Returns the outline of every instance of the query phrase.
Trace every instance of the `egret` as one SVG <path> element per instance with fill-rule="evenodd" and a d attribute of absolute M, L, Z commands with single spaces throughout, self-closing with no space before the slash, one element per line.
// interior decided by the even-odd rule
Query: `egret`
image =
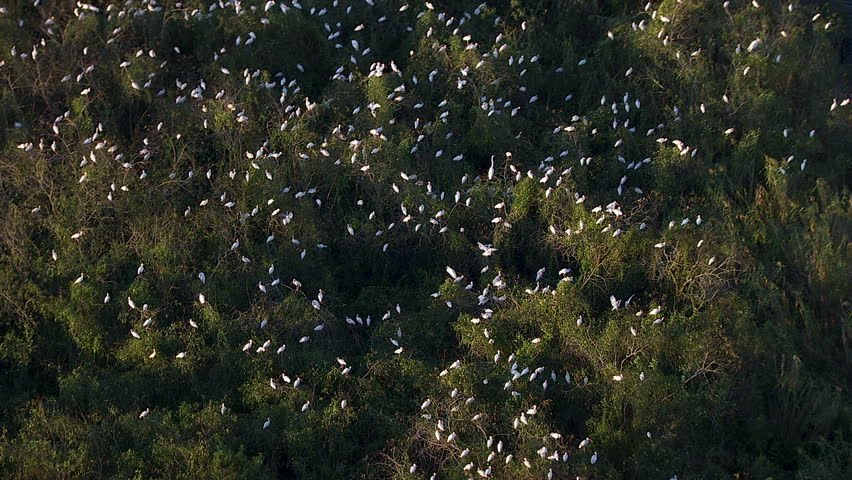
<path fill-rule="evenodd" d="M 751 42 L 747 48 L 747 52 L 751 52 L 757 48 L 762 44 L 762 41 L 759 37 Z"/>

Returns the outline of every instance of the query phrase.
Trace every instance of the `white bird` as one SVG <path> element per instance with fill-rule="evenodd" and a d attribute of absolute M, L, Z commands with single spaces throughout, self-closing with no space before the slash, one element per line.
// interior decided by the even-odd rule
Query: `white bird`
<path fill-rule="evenodd" d="M 450 277 L 454 279 L 459 278 L 459 276 L 455 270 L 452 267 L 448 266 L 446 268 L 446 272 L 448 273 Z"/>
<path fill-rule="evenodd" d="M 751 52 L 757 48 L 762 44 L 762 41 L 759 37 L 751 42 L 747 48 L 747 52 Z"/>
<path fill-rule="evenodd" d="M 497 249 L 492 247 L 491 245 L 486 245 L 478 242 L 477 245 L 480 250 L 482 250 L 482 256 L 491 256 Z"/>
<path fill-rule="evenodd" d="M 138 417 L 139 419 L 143 419 L 149 415 L 150 414 L 150 410 L 151 409 L 147 408 L 145 410 L 140 413 Z"/>
<path fill-rule="evenodd" d="M 616 310 L 621 306 L 622 302 L 621 300 L 617 300 L 613 294 L 609 298 L 610 303 L 612 307 L 612 310 Z"/>
<path fill-rule="evenodd" d="M 265 429 L 267 429 L 271 424 L 271 419 L 268 417 L 264 423 L 262 428 Z"/>
<path fill-rule="evenodd" d="M 598 459 L 597 452 L 596 453 L 595 451 L 590 460 L 590 464 L 594 464 L 596 463 Z"/>

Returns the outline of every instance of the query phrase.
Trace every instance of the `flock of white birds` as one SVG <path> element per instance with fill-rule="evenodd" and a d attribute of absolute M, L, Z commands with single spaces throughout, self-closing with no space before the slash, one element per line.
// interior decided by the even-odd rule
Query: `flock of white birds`
<path fill-rule="evenodd" d="M 306 15 L 322 26 L 331 50 L 348 52 L 349 62 L 336 68 L 330 81 L 348 83 L 366 77 L 386 77 L 394 87 L 387 99 L 358 106 L 351 111 L 352 123 L 342 123 L 328 132 L 325 141 L 306 144 L 297 152 L 274 151 L 268 140 L 242 152 L 245 167 L 222 172 L 214 163 L 199 171 L 172 172 L 169 177 L 208 191 L 208 197 L 181 212 L 185 219 L 209 210 L 241 221 L 266 216 L 279 228 L 301 220 L 282 206 L 287 198 L 324 208 L 321 186 L 273 188 L 280 161 L 334 163 L 343 175 L 373 179 L 390 132 L 408 131 L 416 140 L 408 153 L 428 156 L 430 162 L 460 162 L 468 153 L 454 146 L 452 130 L 437 137 L 434 126 L 463 113 L 451 108 L 447 99 L 433 102 L 416 97 L 421 85 L 444 82 L 459 90 L 480 90 L 480 70 L 508 66 L 514 73 L 504 80 L 505 98 L 480 97 L 479 107 L 489 116 L 524 117 L 543 97 L 524 85 L 524 76 L 533 68 L 557 82 L 566 75 L 581 76 L 591 58 L 579 58 L 576 64 L 542 68 L 539 55 L 513 55 L 510 39 L 528 28 L 527 22 L 513 22 L 512 35 L 504 31 L 508 21 L 495 15 L 486 1 L 471 11 L 453 17 L 431 2 L 403 4 L 394 14 L 411 21 L 407 29 L 413 32 L 422 16 L 433 16 L 437 24 L 425 30 L 425 39 L 436 54 L 461 47 L 471 61 L 452 70 L 437 68 L 422 77 L 406 71 L 401 60 L 378 58 L 373 52 L 389 17 L 377 14 L 382 0 L 313 2 L 310 7 L 293 2 L 206 1 L 207 8 L 189 9 L 176 2 L 169 10 L 191 24 L 225 12 L 246 17 L 253 29 L 223 40 L 220 50 L 209 59 L 222 75 L 240 78 L 240 83 L 274 92 L 287 118 L 276 127 L 282 132 L 297 130 L 308 113 L 336 107 L 334 98 L 308 99 L 299 80 L 307 68 L 297 63 L 289 74 L 247 68 L 239 72 L 217 65 L 228 50 L 252 48 L 267 42 L 265 29 L 281 15 Z M 444 268 L 448 277 L 478 298 L 477 310 L 470 319 L 490 342 L 489 319 L 507 301 L 510 282 L 493 262 L 500 250 L 493 245 L 493 232 L 512 230 L 513 187 L 532 178 L 538 195 L 578 204 L 595 203 L 589 210 L 597 220 L 549 226 L 547 234 L 557 236 L 606 234 L 613 242 L 632 229 L 646 230 L 646 224 L 632 220 L 627 209 L 650 188 L 636 180 L 636 172 L 654 162 L 652 151 L 656 144 L 673 145 L 682 156 L 702 155 L 691 138 L 669 138 L 667 122 L 641 131 L 631 122 L 647 91 L 601 92 L 600 103 L 612 112 L 606 121 L 594 124 L 579 111 L 568 122 L 552 121 L 552 137 L 621 132 L 609 158 L 587 156 L 575 149 L 565 149 L 539 159 L 516 159 L 511 151 L 492 153 L 487 168 L 466 172 L 455 184 L 438 187 L 424 172 L 400 171 L 386 188 L 398 207 L 396 217 L 374 229 L 381 206 L 352 197 L 364 220 L 339 232 L 340 237 L 371 237 L 383 254 L 393 249 L 396 229 L 438 239 L 451 230 L 492 232 L 477 241 L 483 267 L 477 272 L 465 272 L 450 264 Z M 579 457 L 586 465 L 602 462 L 590 437 L 574 443 L 572 432 L 549 432 L 537 447 L 513 452 L 510 441 L 495 440 L 496 432 L 480 431 L 480 439 L 466 438 L 465 442 L 482 442 L 489 453 L 481 457 L 471 454 L 454 427 L 460 422 L 478 422 L 491 412 L 479 409 L 476 397 L 459 386 L 448 385 L 446 399 L 423 398 L 418 410 L 421 419 L 433 423 L 435 441 L 456 447 L 457 467 L 471 478 L 498 477 L 501 466 L 514 462 L 542 470 L 543 478 L 552 479 L 557 465 Z M 147 178 L 148 172 L 164 168 L 157 162 L 163 151 L 155 141 L 144 138 L 138 150 L 126 151 L 109 141 L 110 133 L 94 118 L 96 126 L 78 145 L 66 145 L 62 133 L 73 124 L 70 108 L 50 124 L 51 134 L 20 143 L 17 148 L 34 153 L 50 151 L 63 155 L 85 149 L 77 167 L 79 184 L 112 202 L 129 191 L 159 188 Z M 170 66 L 164 51 L 141 47 L 119 64 L 130 89 L 172 99 L 199 114 L 198 129 L 212 129 L 216 112 L 225 112 L 235 126 L 255 122 L 241 103 L 240 90 L 209 90 L 209 82 L 191 72 L 171 83 L 163 81 Z M 519 384 L 536 385 L 540 392 L 599 380 L 573 379 L 569 368 L 562 371 L 518 363 L 515 353 L 493 351 L 493 375 L 480 380 L 501 385 L 505 394 L 521 398 Z M 312 285 L 310 293 L 300 280 L 276 269 L 275 258 L 250 257 L 242 245 L 249 239 L 233 238 L 226 254 L 257 268 L 256 296 L 289 290 L 304 296 L 314 309 L 324 311 L 329 298 L 321 286 Z M 624 173 L 609 189 L 609 198 L 592 198 L 567 186 L 573 173 L 595 162 L 617 162 Z M 156 1 L 129 1 L 98 5 L 77 1 L 75 22 L 95 15 L 107 21 L 158 14 L 166 7 Z M 645 328 L 666 328 L 666 305 L 607 295 L 613 310 L 625 309 L 636 315 L 629 334 L 638 337 Z M 331 320 L 332 315 L 298 335 L 299 348 L 312 348 L 330 322 L 364 330 L 403 314 L 404 307 L 396 303 L 380 318 L 355 313 Z M 272 319 L 259 320 L 255 335 L 232 347 L 250 355 L 283 355 L 291 346 L 266 332 Z M 555 295 L 559 282 L 572 282 L 575 274 L 567 265 L 554 275 L 541 268 L 527 284 L 512 285 L 530 295 Z M 654 3 L 646 4 L 644 18 L 629 25 L 634 30 L 651 31 L 663 46 L 679 48 L 666 27 L 674 20 L 658 12 Z M 87 47 L 78 53 L 92 63 L 60 79 L 84 97 L 98 95 L 88 78 L 104 66 L 96 53 Z M 451 226 L 450 218 L 464 210 L 480 206 L 472 193 L 477 186 L 493 193 L 492 216 L 480 224 Z M 139 316 L 127 332 L 132 342 L 157 329 L 157 316 L 143 298 L 120 299 Z M 22 61 L 37 61 L 59 26 L 53 18 L 43 19 L 43 39 L 32 45 L 21 45 L 11 53 Z M 293 235 L 288 238 L 267 231 L 266 243 L 292 243 L 300 261 L 331 247 L 335 239 L 311 245 Z M 757 37 L 730 55 L 756 55 L 783 62 L 771 39 Z M 542 412 L 534 395 L 500 433 L 518 432 Z M 305 389 L 300 372 L 268 371 L 268 389 Z M 185 281 L 200 306 L 208 303 L 206 285 L 216 273 L 197 271 Z M 235 192 L 251 182 L 268 190 L 268 200 L 260 205 L 245 204 Z M 710 241 L 697 244 L 709 269 L 726 269 L 726 261 Z M 632 137 L 651 139 L 645 158 L 624 158 L 622 145 Z M 476 39 L 466 27 L 473 20 L 492 22 L 494 36 Z M 698 215 L 670 221 L 667 229 L 698 228 L 707 220 Z M 389 342 L 393 354 L 402 355 L 410 348 L 400 328 Z M 454 360 L 434 376 L 436 382 L 448 382 L 450 372 L 463 367 L 463 360 Z M 796 125 L 784 130 L 783 136 L 820 134 L 807 126 Z M 413 462 L 407 468 L 410 474 L 436 479 L 442 472 L 426 471 Z M 325 399 L 303 402 L 301 413 L 331 407 Z M 724 2 L 724 9 L 765 8 L 757 2 Z M 646 380 L 644 372 L 633 380 L 621 372 L 611 376 L 612 389 L 622 382 Z M 340 376 L 356 375 L 346 358 L 336 358 Z M 80 225 L 70 238 L 78 242 L 88 242 L 86 225 Z M 623 65 L 623 77 L 641 75 L 641 66 Z M 258 417 L 257 428 L 274 430 L 276 425 L 270 418 Z M 191 347 L 173 354 L 176 363 L 194 356 Z M 156 414 L 155 406 L 140 405 L 140 420 Z M 143 60 L 156 67 L 141 74 L 131 68 Z M 437 292 L 431 296 L 451 310 L 458 307 Z M 849 97 L 826 106 L 830 111 L 850 105 Z M 123 29 L 116 26 L 106 44 L 122 39 Z M 562 100 L 565 110 L 572 110 L 572 93 L 566 91 Z M 191 329 L 205 329 L 203 320 L 185 319 Z M 817 14 L 811 20 L 825 30 L 832 27 Z M 40 205 L 32 205 L 32 215 L 50 214 Z M 104 305 L 114 301 L 113 292 L 102 291 Z M 677 51 L 678 56 L 696 57 L 703 51 Z M 712 101 L 695 106 L 710 116 Z M 82 271 L 73 283 L 90 282 L 88 273 Z M 353 9 L 371 22 L 351 21 Z M 679 248 L 660 239 L 656 249 Z M 342 399 L 337 406 L 346 410 L 355 399 Z M 44 253 L 57 262 L 60 255 L 55 249 Z M 146 265 L 140 262 L 135 275 L 145 276 Z M 574 320 L 577 328 L 586 328 L 582 315 Z M 672 123 L 680 120 L 678 106 L 674 106 Z M 808 160 L 800 159 L 795 168 L 805 170 Z M 155 131 L 173 131 L 161 121 Z M 733 126 L 718 135 L 736 135 Z M 396 117 L 415 117 L 405 124 Z M 168 56 L 182 55 L 178 46 Z M 161 358 L 154 348 L 148 358 Z M 796 152 L 790 152 L 787 164 L 794 161 Z M 221 414 L 230 411 L 222 402 Z"/>

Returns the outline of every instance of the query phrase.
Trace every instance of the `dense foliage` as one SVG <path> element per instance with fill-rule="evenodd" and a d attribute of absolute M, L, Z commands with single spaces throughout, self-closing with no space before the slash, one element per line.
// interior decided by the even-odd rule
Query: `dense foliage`
<path fill-rule="evenodd" d="M 455 1 L 423 3 L 395 0 L 312 2 L 216 1 L 10 2 L 0 13 L 0 478 L 431 478 L 653 478 L 852 479 L 852 143 L 849 65 L 840 64 L 839 46 L 849 30 L 827 6 L 774 1 L 622 0 Z"/>

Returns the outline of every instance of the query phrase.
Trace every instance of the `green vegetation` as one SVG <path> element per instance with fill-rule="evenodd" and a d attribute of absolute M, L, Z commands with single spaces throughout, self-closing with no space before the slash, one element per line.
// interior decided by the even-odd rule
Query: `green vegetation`
<path fill-rule="evenodd" d="M 219 478 L 524 479 L 831 479 L 852 478 L 852 121 L 850 67 L 839 60 L 848 30 L 841 16 L 813 2 L 565 0 L 407 3 L 397 0 L 360 2 L 146 1 L 62 2 L 1 2 L 0 35 L 0 478 Z"/>

